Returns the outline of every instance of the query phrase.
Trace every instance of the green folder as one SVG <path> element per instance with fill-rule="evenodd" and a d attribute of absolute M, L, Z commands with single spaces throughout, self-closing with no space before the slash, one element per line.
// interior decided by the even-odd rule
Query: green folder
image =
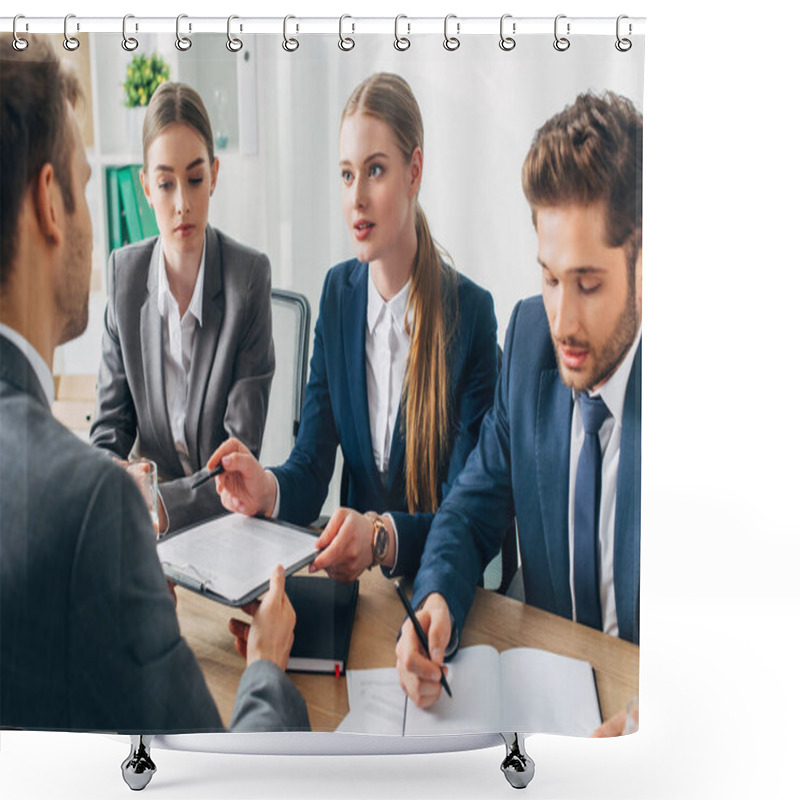
<path fill-rule="evenodd" d="M 122 246 L 123 244 L 122 222 L 118 181 L 118 175 L 116 167 L 109 167 L 106 171 L 107 211 L 107 215 L 109 239 L 109 252 Z"/>

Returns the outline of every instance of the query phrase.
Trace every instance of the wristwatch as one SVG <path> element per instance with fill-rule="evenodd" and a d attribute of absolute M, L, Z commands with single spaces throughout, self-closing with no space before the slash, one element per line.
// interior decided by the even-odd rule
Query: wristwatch
<path fill-rule="evenodd" d="M 372 563 L 369 568 L 370 569 L 382 563 L 387 554 L 389 545 L 389 534 L 386 527 L 378 515 L 374 512 L 366 512 L 365 516 L 372 522 L 373 526 L 372 553 Z"/>

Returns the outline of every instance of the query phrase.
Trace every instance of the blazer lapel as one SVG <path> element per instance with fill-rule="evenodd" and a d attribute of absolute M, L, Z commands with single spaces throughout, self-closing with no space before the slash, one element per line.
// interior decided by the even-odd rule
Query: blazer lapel
<path fill-rule="evenodd" d="M 402 486 L 405 480 L 405 460 L 406 450 L 404 416 L 404 405 L 401 400 L 395 423 L 389 457 L 387 479 L 387 490 L 393 494 L 397 488 Z"/>
<path fill-rule="evenodd" d="M 366 383 L 366 321 L 368 266 L 360 263 L 350 276 L 343 295 L 341 312 L 346 383 L 349 393 L 355 431 L 364 464 L 371 465 L 371 473 L 376 486 L 382 487 L 379 475 L 374 463 L 370 427 Z"/>
<path fill-rule="evenodd" d="M 158 307 L 158 255 L 159 249 L 158 245 L 153 248 L 150 261 L 147 284 L 148 296 L 140 311 L 140 338 L 147 413 L 157 441 L 164 444 L 160 445 L 161 456 L 160 461 L 167 461 L 171 466 L 172 475 L 184 473 L 176 456 L 174 442 L 169 425 L 163 368 L 162 321 Z"/>
<path fill-rule="evenodd" d="M 563 384 L 557 369 L 542 372 L 540 380 L 538 410 L 535 438 L 535 458 L 545 543 L 550 572 L 559 613 L 568 617 L 572 617 L 572 604 L 570 586 L 568 520 L 570 439 L 572 408 L 572 392 Z"/>
<path fill-rule="evenodd" d="M 206 255 L 203 293 L 202 324 L 196 331 L 188 380 L 188 391 L 186 417 L 186 436 L 188 452 L 194 468 L 199 470 L 199 435 L 204 401 L 216 351 L 223 315 L 224 294 L 222 290 L 222 270 L 221 255 L 217 235 L 209 225 L 206 230 Z"/>
<path fill-rule="evenodd" d="M 641 341 L 631 371 L 625 397 L 617 487 L 614 539 L 614 573 L 615 595 L 620 636 L 638 644 L 638 614 L 640 567 L 641 463 Z"/>

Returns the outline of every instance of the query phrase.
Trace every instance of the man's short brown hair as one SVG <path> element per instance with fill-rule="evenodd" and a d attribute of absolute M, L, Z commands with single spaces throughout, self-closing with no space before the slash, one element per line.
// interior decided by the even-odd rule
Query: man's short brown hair
<path fill-rule="evenodd" d="M 44 37 L 27 35 L 29 46 L 23 51 L 16 51 L 12 46 L 12 35 L 3 33 L 0 39 L 0 288 L 6 284 L 16 252 L 19 217 L 25 193 L 47 163 L 52 164 L 56 181 L 60 186 L 67 212 L 73 213 L 75 204 L 71 175 L 72 140 L 67 117 L 67 104 L 75 105 L 82 94 L 78 79 L 63 67 L 49 41 Z"/>
<path fill-rule="evenodd" d="M 523 166 L 522 177 L 524 191 L 532 210 L 535 225 L 538 208 L 576 203 L 586 205 L 601 201 L 605 203 L 607 245 L 617 247 L 631 243 L 634 252 L 639 249 L 642 225 L 642 116 L 629 99 L 607 91 L 601 98 L 589 93 L 579 95 L 573 104 L 547 121 L 537 132 Z"/>

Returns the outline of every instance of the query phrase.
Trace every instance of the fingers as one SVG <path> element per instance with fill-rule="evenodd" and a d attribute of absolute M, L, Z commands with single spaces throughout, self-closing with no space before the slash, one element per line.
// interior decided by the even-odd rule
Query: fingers
<path fill-rule="evenodd" d="M 424 630 L 427 628 L 428 643 L 432 661 L 439 665 L 443 664 L 445 652 L 450 640 L 451 630 L 449 615 L 443 616 L 437 613 L 432 613 L 426 609 L 422 610 L 421 615 L 426 617 L 427 625 L 420 620 Z"/>
<path fill-rule="evenodd" d="M 206 466 L 209 471 L 217 467 L 224 456 L 233 453 L 245 451 L 249 452 L 245 446 L 236 438 L 229 438 L 218 447 L 212 454 L 208 461 Z"/>
<path fill-rule="evenodd" d="M 339 507 L 334 512 L 325 528 L 322 532 L 316 545 L 317 549 L 321 549 L 327 547 L 337 534 L 347 516 L 348 509 Z"/>
<path fill-rule="evenodd" d="M 425 656 L 418 638 L 409 620 L 403 626 L 401 637 L 396 646 L 398 676 L 402 687 L 411 700 L 419 707 L 426 708 L 434 704 L 438 699 L 442 690 L 440 679 L 441 673 L 440 668 Z"/>
<path fill-rule="evenodd" d="M 353 581 L 372 564 L 372 535 L 373 527 L 371 521 L 363 515 L 350 509 L 337 509 L 323 533 L 327 546 L 308 568 L 312 573 L 324 568 L 332 578 L 341 581 Z"/>
<path fill-rule="evenodd" d="M 626 719 L 626 709 L 622 710 L 610 718 L 592 733 L 592 738 L 601 738 L 621 736 L 624 732 Z"/>

